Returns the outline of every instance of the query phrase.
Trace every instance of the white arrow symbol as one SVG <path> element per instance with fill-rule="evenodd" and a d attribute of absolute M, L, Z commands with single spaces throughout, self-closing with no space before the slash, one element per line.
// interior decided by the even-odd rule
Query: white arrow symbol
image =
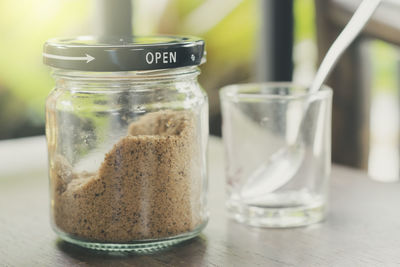
<path fill-rule="evenodd" d="M 55 55 L 44 53 L 43 52 L 43 56 L 49 58 L 64 60 L 71 60 L 86 61 L 86 63 L 88 63 L 95 59 L 95 58 L 87 54 L 84 54 L 87 56 L 83 57 L 75 57 L 63 56 Z"/>

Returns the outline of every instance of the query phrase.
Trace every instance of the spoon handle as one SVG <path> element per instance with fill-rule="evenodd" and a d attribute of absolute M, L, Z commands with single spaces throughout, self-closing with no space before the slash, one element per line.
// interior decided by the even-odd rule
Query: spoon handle
<path fill-rule="evenodd" d="M 318 91 L 329 74 L 342 54 L 345 50 L 352 42 L 357 36 L 363 28 L 370 18 L 376 9 L 383 0 L 363 0 L 346 26 L 331 46 L 323 60 L 319 68 L 310 88 L 309 93 L 314 93 Z"/>

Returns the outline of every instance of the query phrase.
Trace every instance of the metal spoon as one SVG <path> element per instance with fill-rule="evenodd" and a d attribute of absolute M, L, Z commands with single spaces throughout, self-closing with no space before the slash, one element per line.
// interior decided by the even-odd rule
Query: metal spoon
<path fill-rule="evenodd" d="M 260 203 L 266 194 L 277 190 L 288 183 L 292 179 L 299 169 L 304 158 L 305 152 L 304 144 L 300 140 L 300 134 L 298 134 L 294 144 L 280 149 L 276 152 L 265 162 L 254 171 L 242 188 L 240 194 L 243 200 L 250 203 Z M 316 93 L 319 90 L 340 57 L 346 49 L 358 35 L 369 20 L 376 9 L 383 0 L 363 0 L 346 26 L 331 46 L 323 60 L 311 85 L 308 94 Z M 304 116 L 305 112 L 308 108 L 308 100 L 303 107 L 303 118 L 299 124 L 300 128 L 304 123 Z"/>

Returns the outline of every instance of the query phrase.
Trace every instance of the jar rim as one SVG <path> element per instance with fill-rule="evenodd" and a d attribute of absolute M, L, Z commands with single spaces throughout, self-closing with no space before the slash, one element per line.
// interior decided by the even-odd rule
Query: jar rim
<path fill-rule="evenodd" d="M 165 80 L 188 79 L 197 77 L 200 73 L 200 69 L 196 66 L 188 66 L 184 67 L 169 69 L 150 70 L 142 71 L 121 71 L 117 72 L 113 71 L 107 72 L 81 71 L 60 69 L 61 68 L 52 68 L 53 71 L 52 76 L 57 79 L 57 78 L 61 78 L 65 80 L 86 81 L 131 81 L 133 80 L 138 81 Z"/>

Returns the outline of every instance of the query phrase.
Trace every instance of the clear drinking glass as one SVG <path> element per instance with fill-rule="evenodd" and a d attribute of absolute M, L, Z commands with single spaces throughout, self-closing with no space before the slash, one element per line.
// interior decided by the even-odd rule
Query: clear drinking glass
<path fill-rule="evenodd" d="M 289 83 L 266 83 L 262 84 L 253 84 L 231 85 L 223 88 L 220 93 L 222 106 L 223 124 L 223 135 L 226 158 L 226 171 L 228 199 L 227 204 L 231 216 L 238 221 L 254 226 L 275 227 L 287 227 L 305 225 L 320 221 L 324 218 L 327 208 L 328 183 L 330 174 L 331 138 L 331 105 L 332 93 L 331 89 L 325 86 L 317 93 L 309 94 L 308 88 Z"/>

